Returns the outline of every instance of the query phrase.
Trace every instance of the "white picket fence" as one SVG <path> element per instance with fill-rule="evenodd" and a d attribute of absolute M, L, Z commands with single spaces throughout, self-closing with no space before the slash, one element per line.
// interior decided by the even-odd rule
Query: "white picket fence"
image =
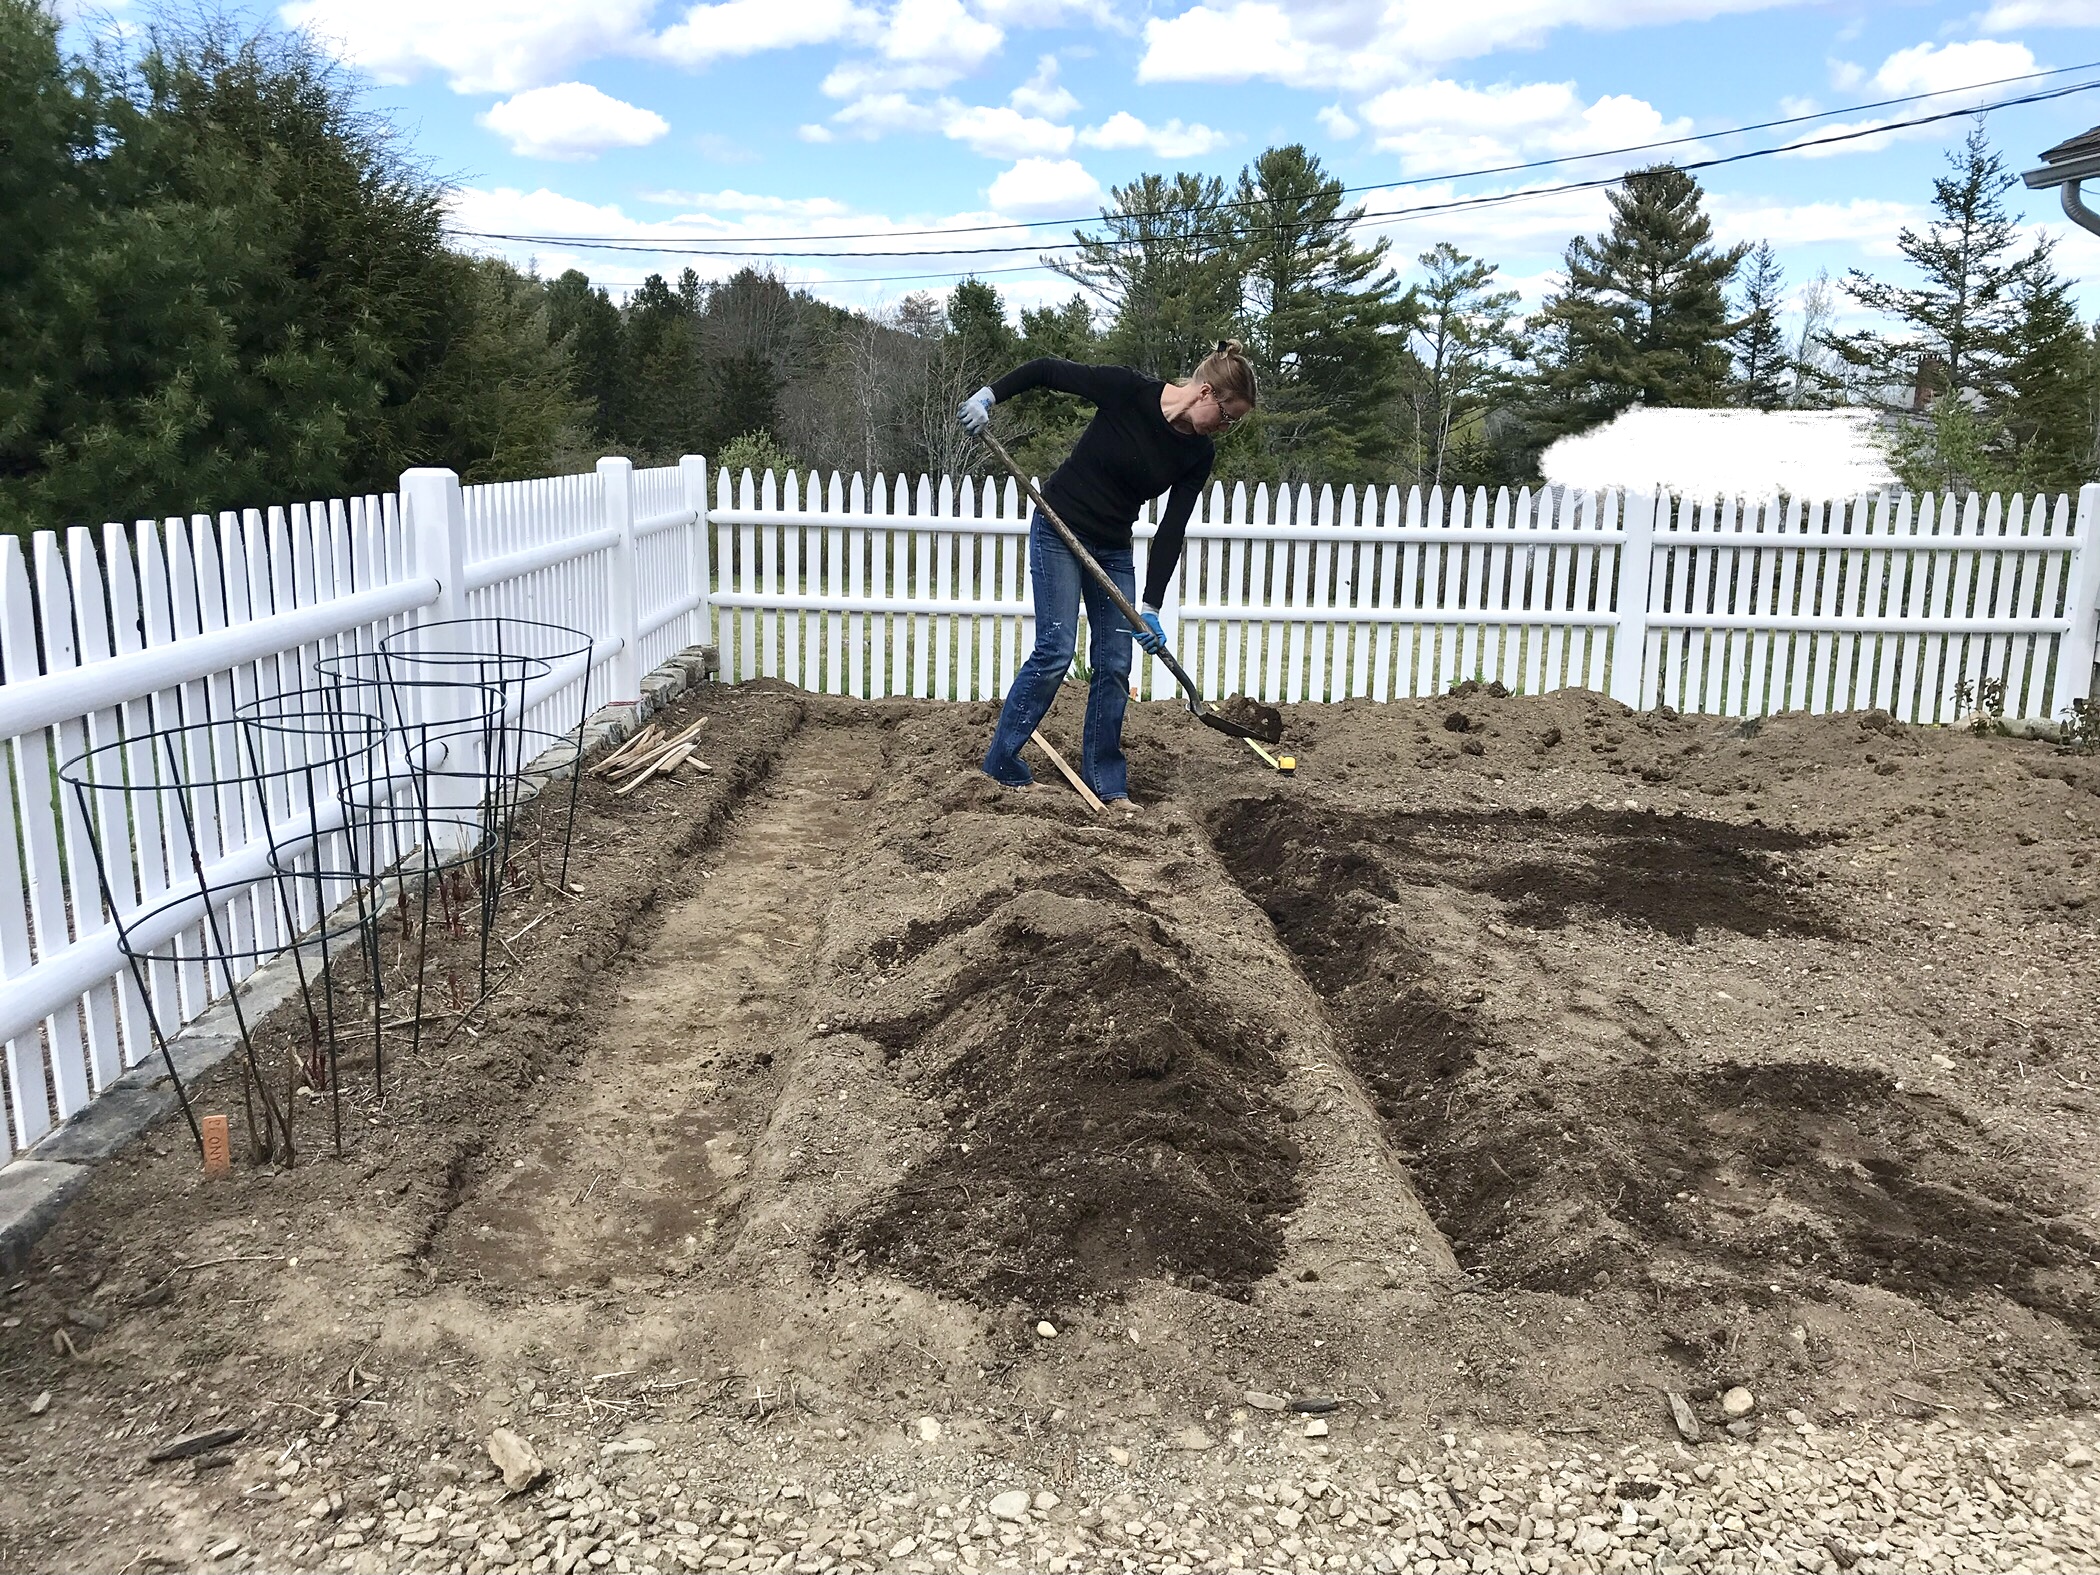
<path fill-rule="evenodd" d="M 592 644 L 529 691 L 527 725 L 552 734 L 574 725 L 588 670 L 592 704 L 635 699 L 643 673 L 684 646 L 714 640 L 728 680 L 765 676 L 839 695 L 993 699 L 1002 695 L 1033 640 L 1023 495 L 1011 482 L 716 475 L 691 458 L 651 471 L 607 459 L 591 474 L 463 489 L 449 471 L 410 471 L 396 494 L 207 516 L 0 540 L 0 826 L 0 894 L 0 1009 L 6 1157 L 32 1145 L 150 1051 L 143 1000 L 122 963 L 80 809 L 54 778 L 59 760 L 159 725 L 228 719 L 242 702 L 310 685 L 322 657 L 372 651 L 390 632 L 447 619 L 501 615 L 573 626 Z M 1166 607 L 1177 656 L 1213 699 L 1238 691 L 1282 702 L 1430 695 L 1473 677 L 1532 693 L 1581 684 L 1633 704 L 1721 714 L 1884 707 L 1908 721 L 1955 721 L 1958 694 L 2000 684 L 2007 716 L 2057 717 L 2091 690 L 2100 588 L 2096 486 L 2076 498 L 1789 500 L 1743 506 L 1606 494 L 1454 493 L 1217 486 L 1202 501 Z M 178 955 L 206 914 L 185 848 L 150 816 L 103 826 L 120 913 L 166 907 L 162 937 Z M 232 796 L 202 839 L 210 889 L 246 882 L 240 921 L 264 952 L 292 929 L 264 891 L 268 806 Z M 213 991 L 199 966 L 158 963 L 148 981 L 164 1027 L 196 1018 Z M 1146 697 L 1173 694 L 1163 664 L 1146 662 L 1136 676 Z M 1137 530 L 1140 580 L 1153 530 Z"/>
<path fill-rule="evenodd" d="M 143 738 L 153 727 L 231 720 L 240 704 L 318 684 L 317 661 L 375 651 L 383 637 L 419 623 L 502 616 L 563 624 L 591 636 L 591 654 L 557 666 L 526 691 L 523 726 L 554 735 L 574 727 L 588 678 L 591 705 L 637 699 L 641 675 L 670 654 L 707 638 L 703 465 L 697 459 L 651 471 L 608 459 L 592 474 L 463 489 L 451 471 L 409 471 L 396 494 L 48 533 L 0 539 L 0 829 L 0 895 L 0 971 L 0 1083 L 8 1116 L 0 1160 L 33 1144 L 152 1050 L 144 999 L 117 948 L 117 928 L 100 892 L 89 827 L 73 792 L 56 781 L 58 763 L 92 746 Z M 160 823 L 150 796 L 138 800 L 128 824 L 112 811 L 99 824 L 118 912 L 159 915 L 149 934 L 167 949 L 147 977 L 164 1032 L 197 1018 L 223 980 L 200 966 L 205 911 L 185 834 Z M 195 841 L 208 889 L 243 893 L 218 908 L 220 923 L 263 953 L 292 939 L 268 874 L 270 804 L 233 792 L 209 804 Z"/>
<path fill-rule="evenodd" d="M 1775 499 L 1755 504 L 1564 492 L 1497 493 L 1213 486 L 1196 515 L 1164 609 L 1175 655 L 1210 699 L 1240 691 L 1274 703 L 1431 695 L 1474 677 L 1533 694 L 1574 684 L 1605 691 L 1630 705 L 1726 714 L 1883 707 L 1912 722 L 1954 721 L 1961 694 L 2000 684 L 2007 716 L 2058 717 L 2091 687 L 2100 555 L 2091 545 L 2099 487 L 2071 499 L 1883 496 L 1831 503 Z M 720 579 L 714 594 L 726 678 L 767 676 L 830 693 L 988 699 L 1001 696 L 1031 645 L 1025 496 L 1013 482 L 752 476 L 718 475 L 711 524 Z M 1165 664 L 1149 661 L 1136 676 L 1143 697 L 1172 696 Z M 1154 527 L 1145 520 L 1136 531 L 1140 583 Z"/>

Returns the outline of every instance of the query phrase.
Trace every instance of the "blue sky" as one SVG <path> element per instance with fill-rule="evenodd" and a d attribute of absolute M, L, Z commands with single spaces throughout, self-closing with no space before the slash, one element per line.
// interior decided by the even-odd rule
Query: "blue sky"
<path fill-rule="evenodd" d="M 1092 212 L 1106 188 L 1146 170 L 1189 169 L 1231 178 L 1265 145 L 1301 140 L 1351 185 L 1428 178 L 1425 185 L 1365 197 L 1381 208 L 1612 173 L 1642 159 L 1589 160 L 1524 174 L 1448 180 L 1455 172 L 1678 136 L 1699 137 L 1681 156 L 1719 154 L 2094 79 L 2100 69 L 1749 136 L 1719 134 L 1736 125 L 2100 60 L 2100 0 L 1830 0 L 1167 0 L 1118 5 L 1090 0 L 290 0 L 275 15 L 331 40 L 433 166 L 456 182 L 455 221 L 464 230 L 613 237 L 644 244 L 834 234 L 1070 217 Z M 1772 239 L 1795 286 L 1819 268 L 1899 272 L 1895 234 L 1923 217 L 1932 177 L 1969 124 L 1960 119 L 1845 144 L 1841 150 L 1756 160 L 1704 176 L 1723 239 Z M 1602 227 L 1603 194 L 1583 191 L 1380 226 L 1403 265 L 1439 239 L 1488 258 L 1535 301 L 1570 234 Z M 818 259 L 775 255 L 779 271 L 837 301 L 868 306 L 953 282 L 973 258 Z M 575 265 L 619 291 L 653 270 L 727 273 L 736 261 L 552 244 L 473 242 L 551 272 Z M 2100 122 L 2098 91 L 1992 113 L 1988 130 L 2017 170 L 2052 142 Z M 2012 200 L 2037 230 L 2062 236 L 2060 261 L 2100 312 L 2100 242 L 2067 225 L 2052 196 L 2017 192 Z M 1026 249 L 973 260 L 1015 305 L 1070 294 Z M 972 237 L 975 244 L 1026 248 L 1068 232 L 1009 228 Z M 835 245 L 924 251 L 943 242 L 902 236 Z"/>

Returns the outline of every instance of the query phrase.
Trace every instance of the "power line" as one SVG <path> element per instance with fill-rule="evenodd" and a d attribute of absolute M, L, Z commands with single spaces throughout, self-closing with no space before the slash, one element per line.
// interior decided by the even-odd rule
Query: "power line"
<path fill-rule="evenodd" d="M 1399 189 L 1512 173 L 1643 152 L 1774 129 L 2099 68 L 2097 61 L 1736 126 L 1714 131 L 1541 159 L 1341 188 L 1340 196 Z M 662 245 L 645 245 L 618 237 L 595 235 L 533 234 L 455 229 L 451 232 L 462 237 L 602 249 L 674 252 L 680 244 L 730 241 L 746 247 L 812 239 L 807 234 L 739 237 L 665 237 Z M 884 231 L 842 232 L 823 238 L 828 241 L 976 234 L 1097 223 L 1099 213 L 1074 218 Z M 2082 84 L 2071 89 L 2026 96 L 1871 128 L 1873 134 L 1960 115 L 2016 106 L 2087 89 L 2094 84 Z M 951 251 L 877 252 L 785 252 L 794 256 L 963 255 L 996 248 L 970 248 Z M 1203 210 L 1168 208 L 1117 215 L 1122 218 L 1157 219 Z M 1262 205 L 1256 201 L 1221 203 L 1215 212 Z M 1813 140 L 1764 151 L 1783 152 L 1814 144 Z M 695 251 L 680 255 L 740 255 L 724 251 Z M 1039 248 L 1013 246 L 1014 252 Z M 1849 140 L 1849 136 L 1819 140 Z"/>
<path fill-rule="evenodd" d="M 458 232 L 486 239 L 568 245 L 591 250 L 751 260 L 777 256 L 811 259 L 901 259 L 923 257 L 967 257 L 1081 251 L 1088 248 L 1142 245 L 1145 238 L 1102 237 L 1086 241 L 914 249 L 777 249 L 767 252 L 630 240 L 588 240 L 490 232 Z M 2100 78 L 2001 101 L 1988 107 L 1965 107 L 1851 129 L 1826 136 L 1683 163 L 1678 167 L 1689 172 L 1825 147 L 1961 117 L 2066 97 L 2100 88 Z M 1373 211 L 1313 223 L 1314 229 L 1326 224 L 1373 224 L 1505 205 L 1618 184 L 1622 173 L 1582 180 L 1454 199 L 1406 208 Z M 1184 242 L 1224 239 L 1224 231 L 1175 237 Z M 1291 226 L 1272 226 L 1235 232 L 1237 237 L 1275 233 Z M 916 277 L 955 277 L 954 272 Z"/>

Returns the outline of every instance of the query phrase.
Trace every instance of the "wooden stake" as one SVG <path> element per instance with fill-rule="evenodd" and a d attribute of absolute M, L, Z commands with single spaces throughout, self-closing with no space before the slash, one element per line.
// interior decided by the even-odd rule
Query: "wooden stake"
<path fill-rule="evenodd" d="M 1103 812 L 1105 805 L 1084 781 L 1037 729 L 1032 735 L 1032 740 L 1094 812 Z"/>

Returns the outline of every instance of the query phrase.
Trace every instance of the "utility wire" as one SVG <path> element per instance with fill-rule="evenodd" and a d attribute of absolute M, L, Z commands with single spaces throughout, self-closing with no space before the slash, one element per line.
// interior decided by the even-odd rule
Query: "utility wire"
<path fill-rule="evenodd" d="M 2097 61 L 1727 128 L 1614 148 L 1342 188 L 1339 196 L 1398 189 L 1519 172 L 1708 141 L 2099 68 Z M 684 255 L 735 256 L 743 253 L 713 250 L 680 251 L 688 243 L 733 241 L 747 247 L 812 239 L 808 234 L 740 237 L 667 237 L 657 245 L 608 236 L 500 232 L 454 229 L 453 234 L 469 238 L 571 246 L 588 249 L 654 251 Z M 1689 169 L 1786 152 L 1905 128 L 1957 116 L 2032 103 L 2087 90 L 2100 83 L 2088 83 L 1866 128 L 1827 138 L 1803 140 L 1726 159 L 1682 166 Z M 839 233 L 822 238 L 829 241 L 963 235 L 1098 223 L 1099 213 L 1081 217 L 953 227 Z M 1040 245 L 999 248 L 960 248 L 945 250 L 845 252 L 776 252 L 788 256 L 901 256 L 968 255 L 984 252 L 1041 250 Z M 1168 208 L 1115 215 L 1121 219 L 1162 219 L 1199 211 L 1222 211 L 1264 206 L 1260 199 L 1222 203 L 1211 209 Z M 1578 182 L 1559 187 L 1530 188 L 1542 196 L 1557 190 L 1585 190 L 1597 182 Z"/>

